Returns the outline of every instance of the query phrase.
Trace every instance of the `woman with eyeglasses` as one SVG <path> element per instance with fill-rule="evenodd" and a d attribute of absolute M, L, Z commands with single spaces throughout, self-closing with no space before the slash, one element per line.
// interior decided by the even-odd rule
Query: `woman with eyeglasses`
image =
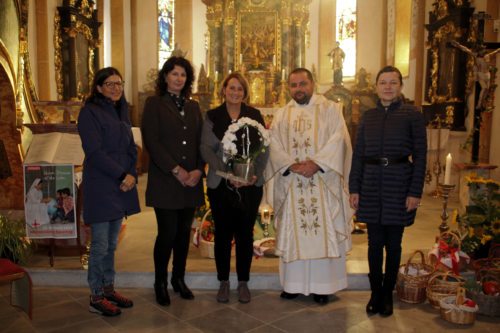
<path fill-rule="evenodd" d="M 107 316 L 115 316 L 121 313 L 120 308 L 130 308 L 134 303 L 114 290 L 115 271 L 114 266 L 114 255 L 123 218 L 139 212 L 140 208 L 136 186 L 137 180 L 136 168 L 137 152 L 132 133 L 127 102 L 123 93 L 123 80 L 118 70 L 110 66 L 100 70 L 95 74 L 91 92 L 79 114 L 78 121 L 78 129 L 85 155 L 83 170 L 83 217 L 86 224 L 90 225 L 91 233 L 91 241 L 88 274 L 88 281 L 91 291 L 89 311 Z"/>
<path fill-rule="evenodd" d="M 189 61 L 182 57 L 173 57 L 167 60 L 158 74 L 156 84 L 156 95 L 148 98 L 145 104 L 142 121 L 142 130 L 143 140 L 150 156 L 146 194 L 146 205 L 154 208 L 158 232 L 154 247 L 155 282 L 154 286 L 157 303 L 165 307 L 171 303 L 167 288 L 168 275 L 167 270 L 172 251 L 173 259 L 171 282 L 174 291 L 180 293 L 181 298 L 189 300 L 194 299 L 194 295 L 185 283 L 185 268 L 189 248 L 191 227 L 195 208 L 204 202 L 203 186 L 200 180 L 203 172 L 204 164 L 199 152 L 202 122 L 201 112 L 198 103 L 190 99 L 194 78 L 193 69 Z"/>

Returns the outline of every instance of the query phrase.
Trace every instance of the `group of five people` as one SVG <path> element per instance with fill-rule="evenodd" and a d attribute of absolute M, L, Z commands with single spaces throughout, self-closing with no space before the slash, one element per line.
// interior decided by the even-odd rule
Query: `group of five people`
<path fill-rule="evenodd" d="M 263 125 L 264 120 L 260 112 L 246 103 L 249 93 L 248 82 L 239 72 L 231 73 L 223 80 L 221 92 L 224 103 L 207 112 L 204 120 L 198 104 L 190 98 L 194 75 L 192 65 L 184 57 L 171 57 L 164 64 L 156 79 L 156 94 L 146 100 L 142 121 L 142 136 L 150 157 L 146 195 L 146 205 L 154 208 L 158 230 L 154 247 L 155 291 L 157 304 L 170 305 L 167 270 L 172 254 L 171 287 L 185 299 L 195 299 L 184 279 L 192 224 L 195 208 L 204 202 L 202 178 L 208 163 L 206 186 L 215 225 L 215 260 L 220 287 L 216 297 L 218 302 L 228 302 L 230 293 L 229 275 L 233 238 L 235 243 L 238 300 L 242 303 L 250 303 L 251 295 L 248 284 L 253 253 L 253 231 L 265 181 L 272 181 L 276 234 L 276 253 L 279 257 L 280 280 L 283 287 L 282 298 L 291 300 L 300 294 L 313 295 L 316 302 L 326 304 L 329 295 L 347 287 L 346 256 L 351 247 L 351 224 L 354 211 L 358 219 L 368 224 L 368 240 L 369 278 L 372 294 L 365 311 L 370 314 L 392 315 L 392 297 L 401 255 L 401 245 L 404 228 L 412 224 L 422 195 L 426 158 L 426 137 L 423 117 L 415 107 L 404 104 L 401 97 L 402 75 L 396 67 L 386 66 L 377 75 L 376 88 L 379 99 L 377 107 L 364 113 L 361 120 L 353 153 L 341 106 L 314 92 L 314 82 L 311 72 L 304 68 L 297 68 L 290 73 L 288 80 L 291 101 L 275 113 L 270 133 L 270 146 L 254 160 L 255 174 L 248 182 L 223 179 L 217 171 L 226 171 L 222 139 L 230 126 L 245 116 Z M 91 226 L 91 244 L 88 277 L 91 292 L 89 310 L 104 315 L 118 315 L 121 308 L 132 307 L 134 303 L 114 290 L 114 255 L 122 219 L 139 211 L 135 164 L 137 157 L 120 72 L 109 66 L 95 73 L 92 92 L 79 114 L 78 127 L 85 155 L 83 182 L 84 221 Z M 386 252 L 385 275 L 382 268 L 384 247 Z"/>

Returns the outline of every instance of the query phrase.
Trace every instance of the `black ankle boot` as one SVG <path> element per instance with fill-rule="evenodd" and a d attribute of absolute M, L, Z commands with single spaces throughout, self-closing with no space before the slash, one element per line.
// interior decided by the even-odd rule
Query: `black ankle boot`
<path fill-rule="evenodd" d="M 177 279 L 172 278 L 171 282 L 174 292 L 179 292 L 181 297 L 184 299 L 186 299 L 190 300 L 194 299 L 194 296 L 190 289 L 189 289 L 185 283 L 183 278 L 175 278 Z"/>
<path fill-rule="evenodd" d="M 154 288 L 156 297 L 156 302 L 162 306 L 166 306 L 170 305 L 170 299 L 167 288 L 167 282 L 163 281 L 154 284 Z"/>
<path fill-rule="evenodd" d="M 370 315 L 379 313 L 381 309 L 382 293 L 382 276 L 378 276 L 374 274 L 368 274 L 370 283 L 371 292 L 371 296 L 369 301 L 366 307 L 366 312 Z"/>
<path fill-rule="evenodd" d="M 393 313 L 393 294 L 392 290 L 388 290 L 383 292 L 383 299 L 381 304 L 380 313 L 381 316 L 386 317 L 391 316 Z"/>

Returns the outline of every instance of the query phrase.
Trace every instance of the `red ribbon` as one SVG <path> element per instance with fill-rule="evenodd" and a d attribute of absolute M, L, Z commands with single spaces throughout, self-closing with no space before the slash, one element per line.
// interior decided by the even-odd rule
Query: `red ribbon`
<path fill-rule="evenodd" d="M 439 240 L 438 253 L 438 260 L 436 263 L 436 269 L 439 262 L 440 264 L 441 258 L 441 251 L 450 255 L 451 256 L 452 266 L 452 270 L 454 274 L 459 275 L 459 259 L 457 259 L 456 253 L 458 250 L 455 246 L 451 246 L 446 242 L 443 240 Z"/>

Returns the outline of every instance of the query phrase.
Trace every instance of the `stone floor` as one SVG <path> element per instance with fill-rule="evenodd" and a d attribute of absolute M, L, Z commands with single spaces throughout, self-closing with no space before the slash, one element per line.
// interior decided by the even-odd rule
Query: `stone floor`
<path fill-rule="evenodd" d="M 124 310 L 120 316 L 111 318 L 103 317 L 88 312 L 88 292 L 86 288 L 62 288 L 34 287 L 34 314 L 32 322 L 21 310 L 9 306 L 8 286 L 3 284 L 0 288 L 0 332 L 22 333 L 27 332 L 142 332 L 226 332 L 230 333 L 243 332 L 308 332 L 414 332 L 497 332 L 500 327 L 498 318 L 494 318 L 479 316 L 473 325 L 459 325 L 446 322 L 439 317 L 439 312 L 427 304 L 413 305 L 396 302 L 394 316 L 383 318 L 377 315 L 368 317 L 364 309 L 365 303 L 369 296 L 369 291 L 342 291 L 331 297 L 329 303 L 323 306 L 315 304 L 311 297 L 302 296 L 294 300 L 284 300 L 279 298 L 279 291 L 253 291 L 252 301 L 246 305 L 237 302 L 236 292 L 232 291 L 230 303 L 220 304 L 215 301 L 215 290 L 195 290 L 195 299 L 191 301 L 184 300 L 174 295 L 170 307 L 161 307 L 155 303 L 153 290 L 149 288 L 133 289 L 122 289 L 123 293 L 132 298 L 135 303 L 133 308 Z"/>

